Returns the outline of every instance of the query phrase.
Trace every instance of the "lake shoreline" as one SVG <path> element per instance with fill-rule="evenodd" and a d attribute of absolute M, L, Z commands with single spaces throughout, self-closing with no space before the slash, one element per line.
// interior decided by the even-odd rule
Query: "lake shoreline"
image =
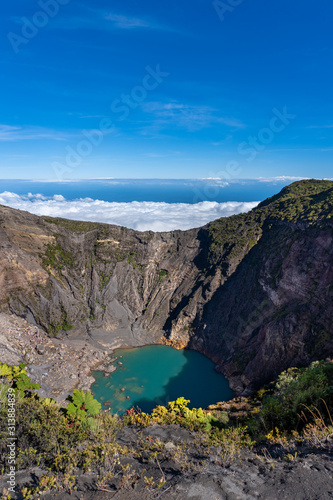
<path fill-rule="evenodd" d="M 138 407 L 147 414 L 158 404 L 164 406 L 180 397 L 190 400 L 190 407 L 201 407 L 205 408 L 213 403 L 227 401 L 235 397 L 226 378 L 217 372 L 214 363 L 205 356 L 197 351 L 189 349 L 177 350 L 170 346 L 160 345 L 150 345 L 137 348 L 116 349 L 113 353 L 113 363 L 99 365 L 92 375 L 96 382 L 92 385 L 91 390 L 94 395 L 106 409 L 112 408 L 113 413 L 123 413 L 133 407 Z"/>
<path fill-rule="evenodd" d="M 117 350 L 132 351 L 140 347 L 146 348 L 166 345 L 165 339 L 160 336 L 144 334 L 134 336 L 130 332 L 125 340 L 119 338 L 120 332 L 111 332 L 101 331 L 88 334 L 69 333 L 56 337 L 50 337 L 39 327 L 32 325 L 25 320 L 14 315 L 0 313 L 0 336 L 2 340 L 0 352 L 2 362 L 13 365 L 26 364 L 28 373 L 32 381 L 40 383 L 39 395 L 46 397 L 51 397 L 58 402 L 64 402 L 68 395 L 72 394 L 75 388 L 90 392 L 97 379 L 92 375 L 96 372 L 106 372 L 110 366 Z M 180 351 L 189 352 L 200 352 L 186 347 Z M 202 353 L 208 361 L 209 357 Z M 209 404 L 217 402 L 212 400 Z M 216 372 L 217 367 L 214 362 Z"/>

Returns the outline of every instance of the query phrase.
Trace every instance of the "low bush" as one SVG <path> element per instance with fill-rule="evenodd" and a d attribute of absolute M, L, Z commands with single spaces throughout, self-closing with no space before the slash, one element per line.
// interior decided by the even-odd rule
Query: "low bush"
<path fill-rule="evenodd" d="M 264 397 L 262 410 L 260 415 L 264 426 L 267 431 L 270 431 L 276 427 L 289 431 L 293 429 L 300 431 L 309 423 L 314 423 L 319 413 L 325 422 L 329 422 L 333 407 L 333 363 L 329 361 L 315 361 L 307 368 L 292 368 L 282 373 L 278 378 L 273 393 Z"/>
<path fill-rule="evenodd" d="M 221 415 L 219 419 L 210 412 L 205 411 L 201 408 L 188 409 L 188 404 L 190 401 L 180 397 L 175 401 L 169 402 L 167 406 L 158 406 L 152 411 L 150 415 L 141 412 L 137 412 L 133 409 L 128 411 L 128 415 L 125 419 L 126 423 L 131 424 L 136 424 L 146 426 L 156 423 L 163 424 L 177 424 L 194 431 L 209 431 L 214 427 L 221 427 L 229 421 L 226 414 Z"/>

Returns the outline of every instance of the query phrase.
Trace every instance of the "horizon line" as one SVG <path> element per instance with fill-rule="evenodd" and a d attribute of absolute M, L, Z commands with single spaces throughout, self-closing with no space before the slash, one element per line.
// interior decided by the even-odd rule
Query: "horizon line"
<path fill-rule="evenodd" d="M 0 178 L 0 181 L 7 181 L 18 182 L 16 181 L 27 182 L 52 183 L 70 183 L 94 181 L 161 181 L 172 181 L 176 182 L 183 181 L 216 181 L 228 183 L 234 183 L 244 181 L 276 182 L 288 181 L 313 180 L 328 180 L 332 182 L 333 178 L 321 177 L 290 176 L 286 175 L 285 174 L 280 176 L 266 177 L 261 176 L 259 177 L 237 178 L 229 179 L 222 177 L 200 177 L 196 178 L 192 177 L 176 178 L 162 178 L 150 177 L 140 178 L 130 177 L 126 178 L 122 177 L 105 177 L 70 179 L 44 179 L 22 178 Z"/>

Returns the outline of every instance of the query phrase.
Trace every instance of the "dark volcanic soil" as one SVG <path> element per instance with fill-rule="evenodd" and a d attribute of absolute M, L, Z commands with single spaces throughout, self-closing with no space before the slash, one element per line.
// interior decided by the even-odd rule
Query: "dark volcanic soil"
<path fill-rule="evenodd" d="M 189 431 L 174 425 L 166 426 L 155 425 L 140 431 L 134 428 L 124 428 L 118 435 L 119 444 L 137 449 L 145 439 L 160 440 L 164 445 L 155 459 L 149 451 L 143 452 L 138 456 L 132 455 L 120 459 L 121 465 L 130 464 L 133 477 L 128 484 L 122 478 L 120 465 L 114 470 L 112 479 L 96 487 L 96 474 L 76 472 L 77 482 L 77 490 L 70 493 L 63 492 L 44 494 L 41 498 L 48 500 L 67 500 L 72 499 L 89 500 L 96 499 L 137 500 L 158 498 L 174 500 L 250 500 L 254 499 L 271 500 L 328 500 L 333 498 L 333 442 L 328 440 L 316 448 L 307 447 L 290 450 L 289 461 L 286 460 L 288 451 L 278 447 L 269 449 L 242 452 L 240 457 L 225 467 L 221 462 L 221 450 L 217 448 L 205 448 L 199 444 L 198 436 Z M 36 468 L 17 473 L 18 484 L 34 483 L 34 478 L 47 472 Z M 149 489 L 144 481 L 144 477 L 153 478 L 155 486 Z M 167 481 L 159 490 L 156 486 L 162 477 Z M 188 450 L 184 453 L 179 452 L 179 444 L 184 451 L 184 443 Z M 0 490 L 5 486 L 3 479 L 0 483 Z"/>

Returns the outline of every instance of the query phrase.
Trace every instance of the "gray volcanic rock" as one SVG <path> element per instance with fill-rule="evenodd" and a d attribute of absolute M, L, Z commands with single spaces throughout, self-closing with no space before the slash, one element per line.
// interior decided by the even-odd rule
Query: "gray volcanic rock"
<path fill-rule="evenodd" d="M 0 207 L 0 304 L 2 312 L 13 313 L 42 328 L 51 336 L 61 337 L 64 341 L 87 340 L 96 348 L 108 350 L 122 346 L 137 346 L 155 343 L 167 343 L 176 347 L 189 347 L 199 350 L 215 361 L 219 368 L 229 379 L 234 390 L 238 393 L 253 389 L 272 379 L 282 370 L 295 365 L 306 365 L 313 360 L 333 355 L 332 299 L 333 291 L 333 183 L 329 181 L 300 181 L 289 186 L 248 213 L 221 219 L 199 229 L 163 233 L 139 232 L 117 226 L 36 216 L 6 207 Z"/>
<path fill-rule="evenodd" d="M 325 228 L 310 227 L 298 228 L 289 222 L 272 228 L 267 231 L 253 250 L 244 260 L 225 286 L 220 288 L 209 303 L 203 308 L 197 333 L 206 351 L 213 354 L 216 361 L 224 372 L 233 379 L 233 385 L 238 391 L 249 386 L 256 388 L 277 377 L 282 371 L 291 366 L 305 366 L 315 359 L 321 359 L 331 355 L 333 351 L 332 332 L 333 237 L 331 225 Z M 202 328 L 202 322 L 206 327 Z"/>
<path fill-rule="evenodd" d="M 50 338 L 39 327 L 29 325 L 24 319 L 0 313 L 0 361 L 11 365 L 28 364 L 27 372 L 33 382 L 38 382 L 41 386 L 38 392 L 40 396 L 51 397 L 59 402 L 63 401 L 74 389 L 89 390 L 91 385 L 94 381 L 90 374 L 91 370 L 103 361 L 108 367 L 107 352 L 96 348 L 83 340 L 68 340 L 64 344 L 60 339 Z"/>

